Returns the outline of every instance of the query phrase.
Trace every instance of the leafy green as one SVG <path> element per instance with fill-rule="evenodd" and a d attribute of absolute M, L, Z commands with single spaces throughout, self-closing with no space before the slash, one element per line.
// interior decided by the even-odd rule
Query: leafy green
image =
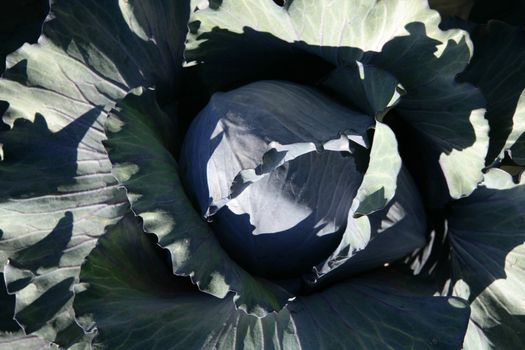
<path fill-rule="evenodd" d="M 156 83 L 175 86 L 172 78 L 181 67 L 184 17 L 184 2 L 157 1 L 150 3 L 150 12 L 135 8 L 132 2 L 108 2 L 103 6 L 97 1 L 68 1 L 54 1 L 38 44 L 24 46 L 6 59 L 8 68 L 0 82 L 0 99 L 9 102 L 2 119 L 11 129 L 1 135 L 3 160 L 0 164 L 0 224 L 1 230 L 0 259 L 9 293 L 16 295 L 15 317 L 28 333 L 34 333 L 66 347 L 84 334 L 75 324 L 71 304 L 73 296 L 72 287 L 78 277 L 80 266 L 108 225 L 115 223 L 127 210 L 128 204 L 124 193 L 111 174 L 111 165 L 101 141 L 105 138 L 103 124 L 108 110 L 132 88 L 140 84 L 150 85 Z M 182 22 L 172 21 L 172 17 L 181 18 Z"/>
<path fill-rule="evenodd" d="M 108 133 L 107 145 L 110 158 L 114 165 L 113 172 L 120 183 L 125 187 L 133 212 L 143 219 L 146 232 L 155 233 L 159 241 L 159 245 L 170 252 L 174 274 L 189 276 L 202 290 L 223 299 L 231 291 L 237 292 L 235 299 L 236 306 L 247 312 L 262 316 L 269 312 L 281 309 L 291 295 L 267 282 L 257 280 L 240 268 L 223 250 L 210 229 L 193 208 L 185 194 L 178 176 L 178 166 L 163 142 L 161 136 L 169 120 L 156 104 L 154 95 L 150 90 L 129 95 L 109 116 L 106 126 Z"/>
<path fill-rule="evenodd" d="M 452 262 L 455 281 L 454 294 L 469 301 L 472 309 L 471 321 L 465 340 L 465 349 L 478 349 L 487 347 L 498 348 L 519 348 L 525 346 L 522 335 L 525 331 L 525 309 L 521 299 L 524 286 L 525 222 L 523 211 L 525 204 L 525 182 L 522 178 L 519 184 L 513 183 L 511 176 L 500 169 L 492 169 L 486 174 L 484 184 L 469 197 L 457 202 L 452 206 L 449 220 L 450 240 L 452 248 Z"/>
<path fill-rule="evenodd" d="M 187 60 L 201 62 L 205 84 L 215 89 L 227 88 L 247 80 L 264 79 L 263 68 L 271 72 L 277 58 L 267 58 L 263 52 L 270 51 L 280 55 L 282 61 L 293 69 L 297 50 L 318 56 L 335 67 L 351 65 L 356 61 L 373 65 L 395 76 L 407 92 L 401 99 L 396 109 L 404 120 L 420 134 L 418 147 L 423 147 L 428 155 L 424 165 L 427 177 L 442 172 L 436 179 L 447 187 L 452 198 L 459 198 L 470 194 L 482 179 L 483 158 L 488 146 L 488 127 L 484 117 L 484 101 L 480 93 L 470 85 L 456 83 L 455 76 L 466 66 L 471 55 L 471 44 L 466 32 L 459 30 L 442 31 L 438 27 L 439 15 L 419 1 L 375 1 L 363 0 L 351 2 L 343 1 L 319 2 L 311 0 L 295 0 L 283 8 L 268 1 L 245 1 L 241 3 L 226 0 L 217 6 L 195 11 L 190 18 L 190 33 L 186 56 Z M 443 190 L 434 183 L 429 185 L 439 190 L 427 189 L 431 201 L 442 204 Z M 238 64 L 235 57 L 249 58 Z"/>
<path fill-rule="evenodd" d="M 469 82 L 479 87 L 487 100 L 487 117 L 490 127 L 490 138 L 489 151 L 487 155 L 487 163 L 491 164 L 498 157 L 502 157 L 502 152 L 511 149 L 512 158 L 518 163 L 524 165 L 523 160 L 524 155 L 521 144 L 525 141 L 525 99 L 523 95 L 525 91 L 525 30 L 521 28 L 516 28 L 498 21 L 493 21 L 485 26 L 478 26 L 473 35 L 473 39 L 476 46 L 476 51 L 472 61 L 467 68 L 461 75 L 461 79 Z"/>
<path fill-rule="evenodd" d="M 395 138 L 390 128 L 378 120 L 371 147 L 365 133 L 373 124 L 373 119 L 343 106 L 310 88 L 285 82 L 265 81 L 251 84 L 227 93 L 215 94 L 188 130 L 181 157 L 187 191 L 193 194 L 202 215 L 210 221 L 215 234 L 227 252 L 250 271 L 260 275 L 283 278 L 306 272 L 314 265 L 321 265 L 308 282 L 316 284 L 319 278 L 336 269 L 348 271 L 353 262 L 353 255 L 361 250 L 361 269 L 381 265 L 386 261 L 400 257 L 423 244 L 424 217 L 416 189 L 406 173 L 400 182 L 404 187 L 394 196 L 401 165 Z M 376 240 L 376 245 L 386 244 L 385 231 L 399 233 L 395 250 L 369 256 L 365 248 L 370 241 Z M 401 234 L 399 225 L 412 227 L 410 231 Z M 385 208 L 394 197 L 394 203 Z"/>
<path fill-rule="evenodd" d="M 0 81 L 0 280 L 0 348 L 12 349 L 376 349 L 491 349 L 524 348 L 525 316 L 523 301 L 525 261 L 525 113 L 523 5 L 516 1 L 424 0 L 209 0 L 106 0 L 21 0 L 0 5 L 0 58 L 8 66 Z"/>
<path fill-rule="evenodd" d="M 365 65 L 360 62 L 356 61 L 354 65 L 343 66 L 331 71 L 323 84 L 363 112 L 376 118 L 375 132 L 370 154 L 370 158 L 367 171 L 353 203 L 353 208 L 354 215 L 366 215 L 384 208 L 393 197 L 396 189 L 396 181 L 401 165 L 401 159 L 398 153 L 396 137 L 389 127 L 383 123 L 384 116 L 398 103 L 401 95 L 405 93 L 402 87 L 394 76 L 373 66 Z"/>
<path fill-rule="evenodd" d="M 80 323 L 88 332 L 97 327 L 100 332 L 99 345 L 115 349 L 164 349 L 168 343 L 171 348 L 264 349 L 357 349 L 410 347 L 420 349 L 431 349 L 437 346 L 443 349 L 456 349 L 460 347 L 469 312 L 464 302 L 456 298 L 421 296 L 399 288 L 394 284 L 372 277 L 355 279 L 309 296 L 299 297 L 281 311 L 260 319 L 236 309 L 228 299 L 218 299 L 200 292 L 185 278 L 173 276 L 158 247 L 143 233 L 134 218 L 127 216 L 103 237 L 83 267 L 75 307 Z"/>
<path fill-rule="evenodd" d="M 21 334 L 0 334 L 0 344 L 1 348 L 7 350 L 30 349 L 37 349 L 41 350 L 48 349 L 59 349 L 42 339 L 34 335 L 30 336 L 25 335 Z"/>

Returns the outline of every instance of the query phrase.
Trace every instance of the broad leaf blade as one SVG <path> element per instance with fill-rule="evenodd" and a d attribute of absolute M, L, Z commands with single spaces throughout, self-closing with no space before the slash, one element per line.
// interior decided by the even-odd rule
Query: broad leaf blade
<path fill-rule="evenodd" d="M 60 349 L 55 345 L 53 345 L 47 341 L 37 336 L 33 335 L 24 335 L 19 333 L 11 334 L 4 334 L 0 333 L 0 347 L 4 350 L 18 350 L 22 349 L 33 350 L 55 350 Z"/>
<path fill-rule="evenodd" d="M 395 179 L 396 192 L 394 196 L 383 209 L 364 216 L 354 217 L 352 213 L 342 239 L 338 246 L 327 260 L 315 267 L 314 271 L 305 279 L 315 289 L 337 281 L 341 281 L 353 275 L 379 267 L 384 264 L 394 261 L 425 245 L 425 232 L 426 220 L 421 199 L 410 175 L 405 168 L 401 168 Z"/>
<path fill-rule="evenodd" d="M 376 121 L 374 136 L 369 157 L 369 163 L 362 182 L 354 199 L 351 209 L 355 216 L 368 215 L 384 208 L 395 195 L 398 175 L 401 168 L 401 158 L 397 149 L 397 142 L 393 131 L 385 124 L 379 121 Z"/>
<path fill-rule="evenodd" d="M 369 154 L 368 168 L 352 205 L 353 215 L 367 215 L 384 208 L 395 194 L 397 177 L 401 167 L 401 158 L 398 152 L 397 141 L 393 132 L 383 121 L 385 116 L 398 102 L 404 91 L 396 78 L 390 74 L 373 66 L 365 65 L 357 61 L 354 64 L 340 67 L 331 72 L 323 84 L 342 98 L 347 102 L 376 119 L 374 137 Z"/>
<path fill-rule="evenodd" d="M 469 300 L 472 309 L 471 322 L 465 342 L 469 349 L 476 349 L 485 347 L 506 348 L 520 348 L 524 346 L 523 337 L 525 330 L 525 306 L 523 302 L 525 255 L 525 223 L 523 212 L 525 205 L 525 183 L 514 184 L 510 175 L 498 169 L 492 169 L 486 177 L 484 185 L 467 198 L 455 203 L 452 207 L 449 224 L 452 253 L 453 271 L 456 282 L 454 289 L 455 294 Z"/>
<path fill-rule="evenodd" d="M 80 323 L 88 330 L 98 327 L 100 336 L 95 343 L 114 349 L 216 348 L 221 349 L 241 348 L 246 349 L 359 349 L 382 348 L 455 349 L 460 348 L 470 312 L 461 299 L 417 295 L 408 291 L 388 279 L 360 278 L 309 296 L 299 297 L 278 313 L 272 313 L 260 319 L 236 309 L 230 298 L 220 299 L 201 293 L 185 278 L 173 276 L 160 251 L 139 228 L 133 217 L 126 217 L 101 240 L 82 268 L 80 292 L 75 301 L 75 309 Z"/>
<path fill-rule="evenodd" d="M 397 79 L 391 74 L 376 67 L 356 61 L 356 63 L 338 67 L 331 72 L 322 83 L 322 87 L 326 87 L 334 92 L 347 102 L 356 107 L 362 112 L 375 117 L 381 121 L 390 108 L 399 102 L 399 98 L 405 92 Z"/>
<path fill-rule="evenodd" d="M 172 18 L 185 19 L 188 15 L 188 2 L 155 1 L 143 6 L 149 10 L 139 16 L 132 2 L 57 0 L 51 2 L 51 13 L 37 45 L 26 45 L 8 57 L 8 69 L 0 83 L 0 99 L 9 103 L 2 120 L 13 129 L 2 134 L 3 161 L 0 165 L 0 230 L 0 264 L 4 269 L 9 292 L 16 295 L 16 318 L 28 332 L 35 332 L 50 341 L 54 340 L 67 347 L 84 334 L 73 321 L 71 303 L 73 296 L 72 287 L 78 277 L 79 267 L 107 225 L 114 223 L 128 210 L 127 199 L 111 173 L 111 165 L 102 143 L 104 136 L 103 124 L 108 110 L 131 89 L 140 85 L 176 86 L 186 21 L 172 21 Z"/>
<path fill-rule="evenodd" d="M 116 188 L 116 182 L 110 172 L 110 165 L 101 142 L 103 135 L 99 119 L 102 115 L 102 110 L 93 107 L 93 111 L 87 113 L 71 122 L 55 117 L 54 121 L 70 123 L 58 131 L 52 133 L 42 115 L 37 115 L 34 123 L 24 119 L 17 120 L 13 129 L 1 135 L 5 160 L 0 164 L 1 180 L 0 226 L 3 233 L 0 242 L 0 255 L 8 291 L 16 296 L 15 316 L 27 333 L 36 332 L 48 340 L 54 340 L 58 332 L 65 331 L 72 318 L 70 307 L 72 296 L 71 288 L 84 258 L 95 245 L 97 237 L 104 232 L 104 227 L 117 220 L 128 209 L 124 193 Z"/>
<path fill-rule="evenodd" d="M 479 87 L 487 100 L 487 111 L 486 116 L 489 122 L 490 130 L 490 143 L 486 161 L 488 165 L 492 164 L 497 158 L 502 157 L 502 152 L 511 148 L 519 138 L 523 139 L 525 131 L 525 82 L 525 32 L 523 28 L 515 27 L 496 21 L 491 21 L 488 25 L 478 26 L 473 32 L 474 45 L 476 50 L 472 61 L 461 75 L 461 80 L 469 82 Z M 524 156 L 517 145 L 512 154 L 519 163 Z"/>
<path fill-rule="evenodd" d="M 143 219 L 146 232 L 153 233 L 158 237 L 159 245 L 170 252 L 174 274 L 191 276 L 192 280 L 204 291 L 223 299 L 231 290 L 236 292 L 236 304 L 247 312 L 262 316 L 269 312 L 281 309 L 290 296 L 278 287 L 253 278 L 234 262 L 222 248 L 210 228 L 193 207 L 186 195 L 178 174 L 178 165 L 169 151 L 170 142 L 163 142 L 162 133 L 167 122 L 167 117 L 156 105 L 154 91 L 137 91 L 137 95 L 131 94 L 119 104 L 111 114 L 106 125 L 108 139 L 106 143 L 115 176 L 125 188 L 134 213 Z"/>
<path fill-rule="evenodd" d="M 402 118 L 421 134 L 418 146 L 427 149 L 430 156 L 424 161 L 425 175 L 444 173 L 441 182 L 448 188 L 450 197 L 457 198 L 470 194 L 481 180 L 488 140 L 488 127 L 483 115 L 484 100 L 479 91 L 468 85 L 455 82 L 456 75 L 466 67 L 471 55 L 471 44 L 466 32 L 458 30 L 441 31 L 438 26 L 440 19 L 438 14 L 419 1 L 343 1 L 321 2 L 306 0 L 296 0 L 282 8 L 269 1 L 247 1 L 239 5 L 233 1 L 225 0 L 221 5 L 194 12 L 191 18 L 193 25 L 186 52 L 187 60 L 199 63 L 204 74 L 203 78 L 207 86 L 222 89 L 254 78 L 253 67 L 258 71 L 257 79 L 264 78 L 263 66 L 271 78 L 280 73 L 273 68 L 279 56 L 282 64 L 292 70 L 300 60 L 291 60 L 298 51 L 319 57 L 332 66 L 343 66 L 358 61 L 372 64 L 394 75 L 407 91 L 397 108 Z M 444 189 L 440 188 L 429 196 L 429 201 L 442 205 L 449 197 L 442 194 Z M 323 72 L 322 64 L 312 64 L 316 72 Z M 265 51 L 272 51 L 272 59 L 266 61 Z M 439 201 L 433 198 L 437 193 Z M 246 62 L 237 64 L 245 58 Z"/>

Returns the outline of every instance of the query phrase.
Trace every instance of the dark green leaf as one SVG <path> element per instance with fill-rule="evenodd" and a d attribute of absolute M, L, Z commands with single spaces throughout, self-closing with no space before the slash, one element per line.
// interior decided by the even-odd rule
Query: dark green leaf
<path fill-rule="evenodd" d="M 0 99 L 9 105 L 2 119 L 11 129 L 1 135 L 3 161 L 0 166 L 0 259 L 8 289 L 16 297 L 15 316 L 28 333 L 34 332 L 47 340 L 60 342 L 62 346 L 69 346 L 84 334 L 73 321 L 71 305 L 73 295 L 72 288 L 78 276 L 80 264 L 93 247 L 106 226 L 113 223 L 128 210 L 127 198 L 111 173 L 111 165 L 101 141 L 105 138 L 103 126 L 108 111 L 133 88 L 140 85 L 158 85 L 169 93 L 176 88 L 177 74 L 180 70 L 183 41 L 189 9 L 188 1 L 158 0 L 135 5 L 135 1 L 54 0 L 38 44 L 24 46 L 6 59 L 8 68 L 0 82 Z"/>
<path fill-rule="evenodd" d="M 178 175 L 178 165 L 168 150 L 170 144 L 163 141 L 162 134 L 168 121 L 166 116 L 157 105 L 152 91 L 137 91 L 137 95 L 130 94 L 111 114 L 106 125 L 108 136 L 107 146 L 110 158 L 114 166 L 113 172 L 119 181 L 125 188 L 134 213 L 143 219 L 146 232 L 153 233 L 158 237 L 160 245 L 170 251 L 175 274 L 191 276 L 193 281 L 204 291 L 219 297 L 223 298 L 232 290 L 238 293 L 235 299 L 237 306 L 250 313 L 261 315 L 282 308 L 290 296 L 278 287 L 252 277 L 240 267 L 227 255 L 206 223 L 192 206 L 184 191 Z"/>
<path fill-rule="evenodd" d="M 510 175 L 499 169 L 492 169 L 486 174 L 484 185 L 468 197 L 453 204 L 449 220 L 450 239 L 452 248 L 452 259 L 455 282 L 453 294 L 469 300 L 472 309 L 471 320 L 465 341 L 465 349 L 517 349 L 525 347 L 525 305 L 523 301 L 523 290 L 525 290 L 525 220 L 523 208 L 525 208 L 525 178 L 518 184 L 514 184 Z"/>
<path fill-rule="evenodd" d="M 116 349 L 320 349 L 326 350 L 407 348 L 422 349 L 458 349 L 461 345 L 469 314 L 468 308 L 461 299 L 418 295 L 403 289 L 396 280 L 376 278 L 359 278 L 308 296 L 300 296 L 278 313 L 272 313 L 262 318 L 251 316 L 235 308 L 230 295 L 222 300 L 196 290 L 187 278 L 173 276 L 170 267 L 162 257 L 162 252 L 142 231 L 133 217 L 126 217 L 101 240 L 82 268 L 75 309 L 79 321 L 88 332 L 96 327 L 100 335 L 96 342 L 100 346 Z"/>
<path fill-rule="evenodd" d="M 489 121 L 490 129 L 489 135 L 490 139 L 489 149 L 486 160 L 489 165 L 504 151 L 509 149 L 515 145 L 512 151 L 512 157 L 515 161 L 524 165 L 525 152 L 521 148 L 520 144 L 524 142 L 525 124 L 525 29 L 513 27 L 501 22 L 493 21 L 485 26 L 478 26 L 473 35 L 475 50 L 474 57 L 464 73 L 461 74 L 461 80 L 469 82 L 479 87 L 487 100 L 487 111 L 486 116 Z"/>
<path fill-rule="evenodd" d="M 396 108 L 403 120 L 418 132 L 417 147 L 425 149 L 427 156 L 423 163 L 426 178 L 434 174 L 439 181 L 433 187 L 437 188 L 429 197 L 436 202 L 435 196 L 449 198 L 444 191 L 447 186 L 452 199 L 469 195 L 482 179 L 482 170 L 488 143 L 488 126 L 483 116 L 484 101 L 479 91 L 468 84 L 460 84 L 455 81 L 456 75 L 466 67 L 471 55 L 471 46 L 466 32 L 458 30 L 441 31 L 438 26 L 440 18 L 437 12 L 430 10 L 422 1 L 343 1 L 319 2 L 311 0 L 296 0 L 283 8 L 270 1 L 246 1 L 239 4 L 230 0 L 224 0 L 219 7 L 200 10 L 193 13 L 190 19 L 194 25 L 189 37 L 186 54 L 186 59 L 200 64 L 206 84 L 216 89 L 223 89 L 254 79 L 289 78 L 273 67 L 284 67 L 292 71 L 306 60 L 298 59 L 298 51 L 322 58 L 326 64 L 311 64 L 312 78 L 317 74 L 328 73 L 333 67 L 352 65 L 356 60 L 382 69 L 396 77 L 407 92 Z M 265 52 L 271 52 L 271 57 L 266 56 Z M 442 201 L 433 205 L 443 205 Z"/>

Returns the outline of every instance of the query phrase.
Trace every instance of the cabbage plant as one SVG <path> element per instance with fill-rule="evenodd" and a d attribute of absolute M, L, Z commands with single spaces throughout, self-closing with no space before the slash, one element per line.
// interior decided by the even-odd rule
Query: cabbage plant
<path fill-rule="evenodd" d="M 2 117 L 0 177 L 0 261 L 3 281 L 0 293 L 0 348 L 8 349 L 517 349 L 525 347 L 525 142 L 525 33 L 518 5 L 480 1 L 426 0 L 209 0 L 50 0 L 47 18 L 34 14 L 24 21 L 29 0 L 8 13 L 10 31 L 0 54 L 21 47 L 7 56 L 0 87 Z"/>

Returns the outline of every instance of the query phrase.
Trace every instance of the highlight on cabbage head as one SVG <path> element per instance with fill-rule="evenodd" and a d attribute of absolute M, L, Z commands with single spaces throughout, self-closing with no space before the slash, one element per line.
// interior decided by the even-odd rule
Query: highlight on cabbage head
<path fill-rule="evenodd" d="M 0 349 L 16 349 L 519 349 L 525 347 L 525 77 L 525 19 L 521 7 L 511 1 L 428 0 L 233 0 L 211 1 L 169 0 L 135 1 L 26 0 L 2 7 L 0 54 L 6 62 L 0 83 L 0 275 Z"/>

